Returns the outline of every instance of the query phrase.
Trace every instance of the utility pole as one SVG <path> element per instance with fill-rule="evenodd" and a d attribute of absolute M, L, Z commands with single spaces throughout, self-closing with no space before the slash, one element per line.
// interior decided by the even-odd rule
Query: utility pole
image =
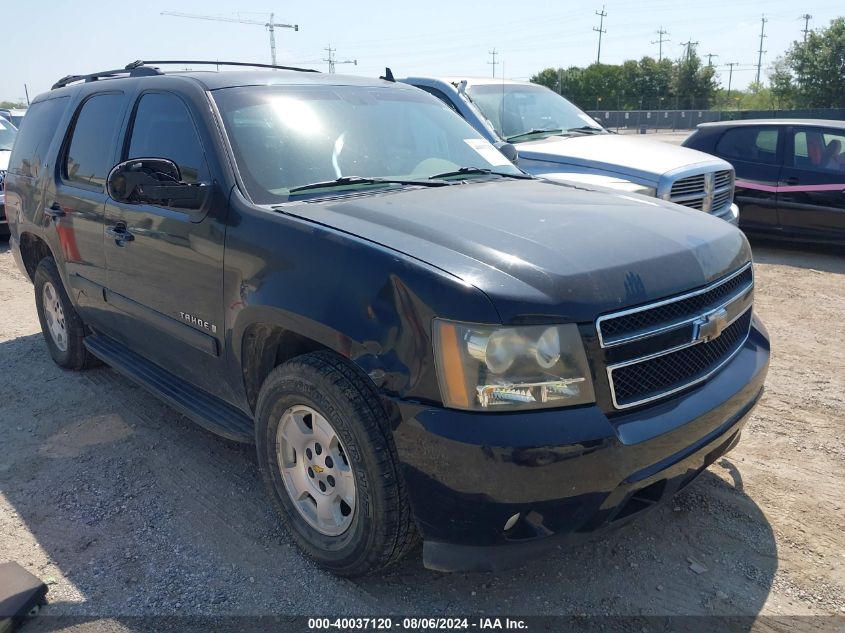
<path fill-rule="evenodd" d="M 705 55 L 708 59 L 708 67 L 712 67 L 712 58 L 717 57 L 719 56 L 716 54 L 709 53 Z"/>
<path fill-rule="evenodd" d="M 334 53 L 336 53 L 336 49 L 332 48 L 330 44 L 327 48 L 323 49 L 328 52 L 328 57 L 323 59 L 322 61 L 327 62 L 329 67 L 329 74 L 335 74 L 335 66 L 339 64 L 353 64 L 357 66 L 357 60 L 345 60 L 339 61 L 335 58 Z"/>
<path fill-rule="evenodd" d="M 24 84 L 27 107 L 28 105 L 29 107 L 30 103 L 28 92 L 28 88 L 26 83 Z"/>
<path fill-rule="evenodd" d="M 740 65 L 736 62 L 731 62 L 726 64 L 729 68 L 729 79 L 727 93 L 727 99 L 730 103 L 731 90 L 732 80 L 732 75 L 734 66 Z"/>
<path fill-rule="evenodd" d="M 496 57 L 498 53 L 496 47 L 487 53 L 492 56 L 492 61 L 487 61 L 488 65 L 492 65 L 493 75 L 494 79 L 496 75 L 496 66 L 498 62 L 496 61 Z"/>
<path fill-rule="evenodd" d="M 656 41 L 651 41 L 651 44 L 659 44 L 659 57 L 658 62 L 662 61 L 662 53 L 663 43 L 671 40 L 667 38 L 662 37 L 669 34 L 668 31 L 664 30 L 662 25 L 657 32 L 656 32 L 660 38 Z"/>
<path fill-rule="evenodd" d="M 805 27 L 802 31 L 804 35 L 804 42 L 806 43 L 809 30 L 809 22 L 813 17 L 810 13 L 805 13 L 798 19 L 804 19 L 805 23 Z"/>
<path fill-rule="evenodd" d="M 763 14 L 761 21 L 760 46 L 758 53 L 758 59 L 756 79 L 755 83 L 759 84 L 760 80 L 762 61 L 762 56 L 766 51 L 763 50 L 763 41 L 766 36 L 765 33 L 765 26 L 768 21 Z"/>
<path fill-rule="evenodd" d="M 686 47 L 686 58 L 688 62 L 691 58 L 694 46 L 699 45 L 699 41 L 689 41 L 680 43 Z"/>
<path fill-rule="evenodd" d="M 599 27 L 593 27 L 593 30 L 599 33 L 598 48 L 597 59 L 596 63 L 599 64 L 600 62 L 602 35 L 607 32 L 603 27 L 603 22 L 604 18 L 608 15 L 605 9 L 604 4 L 601 12 L 597 11 L 594 13 L 600 17 L 600 23 Z"/>

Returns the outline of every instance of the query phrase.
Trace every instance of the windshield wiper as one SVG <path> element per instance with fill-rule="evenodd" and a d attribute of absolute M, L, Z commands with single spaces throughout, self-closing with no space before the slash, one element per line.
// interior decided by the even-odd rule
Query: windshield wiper
<path fill-rule="evenodd" d="M 534 129 L 506 137 L 505 141 L 511 142 L 517 139 L 537 134 L 547 134 L 552 135 L 564 133 L 566 131 L 560 128 L 532 128 Z"/>
<path fill-rule="evenodd" d="M 439 179 L 464 175 L 493 175 L 503 177 L 522 179 L 533 179 L 533 175 L 522 173 L 515 173 L 499 172 L 488 168 L 470 167 L 462 167 L 457 170 L 436 174 L 430 177 L 430 179 Z"/>
<path fill-rule="evenodd" d="M 442 182 L 433 182 L 429 180 L 399 179 L 373 177 L 343 176 L 333 180 L 315 182 L 291 188 L 287 193 L 292 194 L 308 190 L 337 187 L 346 186 L 377 184 L 419 185 L 428 187 L 448 185 L 450 183 Z"/>
<path fill-rule="evenodd" d="M 570 128 L 565 131 L 569 132 L 584 133 L 588 134 L 593 133 L 604 133 L 607 131 L 602 128 L 599 128 L 587 125 L 575 128 Z"/>

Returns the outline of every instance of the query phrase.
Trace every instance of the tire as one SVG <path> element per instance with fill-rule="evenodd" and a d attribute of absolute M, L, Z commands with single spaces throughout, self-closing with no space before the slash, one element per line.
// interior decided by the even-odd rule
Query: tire
<path fill-rule="evenodd" d="M 292 359 L 272 371 L 262 386 L 256 410 L 256 441 L 259 465 L 265 484 L 285 526 L 303 551 L 323 568 L 342 576 L 358 576 L 378 571 L 398 561 L 415 546 L 418 539 L 386 414 L 376 394 L 363 373 L 332 352 L 315 352 Z M 335 504 L 342 488 L 348 491 L 350 482 L 354 484 L 354 500 L 351 507 L 342 500 Z M 319 524 L 317 499 L 331 506 L 330 519 Z M 335 432 L 336 438 L 318 455 L 320 438 L 326 438 L 326 424 Z M 296 481 L 307 491 L 295 502 Z M 304 440 L 309 448 L 295 450 L 298 440 Z M 327 503 L 321 493 L 324 489 L 331 498 Z M 320 470 L 321 475 L 310 471 L 312 464 Z"/>
<path fill-rule="evenodd" d="M 84 347 L 83 340 L 87 332 L 86 327 L 73 306 L 65 290 L 55 262 L 52 257 L 45 257 L 39 263 L 34 276 L 35 298 L 38 315 L 45 341 L 51 356 L 57 365 L 67 369 L 78 370 L 94 366 L 101 363 Z M 57 314 L 61 320 L 63 335 L 57 336 L 51 328 L 51 323 L 55 322 Z"/>

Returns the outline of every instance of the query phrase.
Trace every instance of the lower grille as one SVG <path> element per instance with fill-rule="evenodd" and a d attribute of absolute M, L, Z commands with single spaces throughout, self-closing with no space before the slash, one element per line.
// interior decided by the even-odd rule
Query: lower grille
<path fill-rule="evenodd" d="M 693 385 L 705 379 L 730 359 L 743 345 L 749 333 L 752 311 L 748 309 L 716 338 L 655 357 L 610 369 L 608 373 L 617 408 L 629 407 L 671 394 Z"/>

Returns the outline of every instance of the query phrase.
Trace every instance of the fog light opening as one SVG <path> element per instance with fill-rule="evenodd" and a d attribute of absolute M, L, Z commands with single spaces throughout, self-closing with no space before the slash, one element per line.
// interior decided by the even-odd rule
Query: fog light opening
<path fill-rule="evenodd" d="M 504 531 L 506 532 L 514 527 L 518 521 L 522 513 L 516 513 L 508 519 L 504 526 Z"/>

